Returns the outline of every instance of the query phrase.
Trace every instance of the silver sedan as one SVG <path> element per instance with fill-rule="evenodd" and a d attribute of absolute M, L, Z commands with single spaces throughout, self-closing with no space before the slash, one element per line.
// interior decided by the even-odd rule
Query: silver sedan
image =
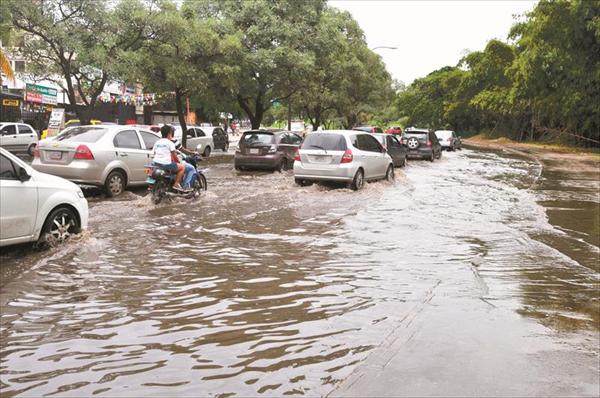
<path fill-rule="evenodd" d="M 63 132 L 59 136 L 40 141 L 35 151 L 32 167 L 38 171 L 62 177 L 76 183 L 103 187 L 109 196 L 115 196 L 120 194 L 129 186 L 146 185 L 145 166 L 151 162 L 153 145 L 160 137 L 154 132 L 137 127 L 113 125 L 76 126 Z"/>
<path fill-rule="evenodd" d="M 301 147 L 297 152 L 294 164 L 294 176 L 297 184 L 304 185 L 313 181 L 338 181 L 347 183 L 354 191 L 363 188 L 364 181 L 381 179 L 394 180 L 394 169 L 392 159 L 385 149 L 371 134 L 358 131 L 338 130 L 324 130 L 318 132 L 314 132 L 307 135 Z"/>

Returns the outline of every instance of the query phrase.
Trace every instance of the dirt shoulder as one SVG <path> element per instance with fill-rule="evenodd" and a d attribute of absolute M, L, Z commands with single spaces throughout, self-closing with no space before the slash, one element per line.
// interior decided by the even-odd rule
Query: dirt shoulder
<path fill-rule="evenodd" d="M 552 164 L 553 168 L 557 168 L 574 171 L 596 172 L 600 172 L 600 153 L 596 152 L 589 152 L 576 148 L 557 145 L 526 143 L 515 142 L 506 138 L 490 139 L 482 135 L 479 135 L 463 140 L 463 143 L 468 146 L 511 152 L 517 152 L 534 158 L 548 166 L 548 163 Z"/>

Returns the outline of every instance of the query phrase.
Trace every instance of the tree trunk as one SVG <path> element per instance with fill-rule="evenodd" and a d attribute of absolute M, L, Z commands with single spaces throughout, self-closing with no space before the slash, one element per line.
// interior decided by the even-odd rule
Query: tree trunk
<path fill-rule="evenodd" d="M 177 109 L 178 118 L 182 131 L 181 145 L 186 148 L 187 140 L 187 126 L 185 118 L 184 109 L 182 100 L 183 96 L 182 92 L 176 88 L 175 93 L 176 111 Z"/>
<path fill-rule="evenodd" d="M 239 95 L 237 95 L 237 99 L 238 103 L 242 109 L 247 115 L 251 122 L 251 128 L 254 130 L 260 128 L 264 114 L 264 107 L 262 103 L 259 98 L 256 99 L 254 113 L 252 110 L 246 100 Z"/>

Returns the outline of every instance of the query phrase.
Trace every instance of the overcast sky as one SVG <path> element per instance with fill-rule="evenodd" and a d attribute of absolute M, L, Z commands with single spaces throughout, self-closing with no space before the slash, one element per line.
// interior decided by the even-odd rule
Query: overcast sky
<path fill-rule="evenodd" d="M 532 10 L 537 1 L 521 0 L 481 1 L 417 1 L 329 0 L 329 4 L 340 9 L 349 11 L 364 30 L 369 47 L 386 46 L 398 47 L 398 50 L 382 49 L 375 50 L 383 59 L 393 77 L 409 84 L 416 78 L 423 77 L 432 71 L 447 65 L 455 65 L 467 51 L 482 50 L 489 39 L 496 38 L 505 41 L 509 31 L 515 20 L 513 16 Z"/>

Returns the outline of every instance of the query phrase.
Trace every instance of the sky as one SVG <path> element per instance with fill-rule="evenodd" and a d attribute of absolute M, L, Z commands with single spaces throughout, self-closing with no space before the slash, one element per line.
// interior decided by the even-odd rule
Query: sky
<path fill-rule="evenodd" d="M 490 39 L 494 38 L 506 41 L 510 28 L 516 21 L 514 17 L 532 10 L 537 2 L 529 0 L 459 1 L 450 0 L 442 1 L 423 0 L 419 1 L 343 0 L 329 0 L 329 4 L 340 9 L 349 11 L 364 31 L 369 47 L 390 46 L 398 49 L 374 49 L 382 57 L 392 77 L 409 84 L 416 78 L 422 77 L 435 70 L 448 65 L 454 66 L 467 52 L 482 50 Z"/>

